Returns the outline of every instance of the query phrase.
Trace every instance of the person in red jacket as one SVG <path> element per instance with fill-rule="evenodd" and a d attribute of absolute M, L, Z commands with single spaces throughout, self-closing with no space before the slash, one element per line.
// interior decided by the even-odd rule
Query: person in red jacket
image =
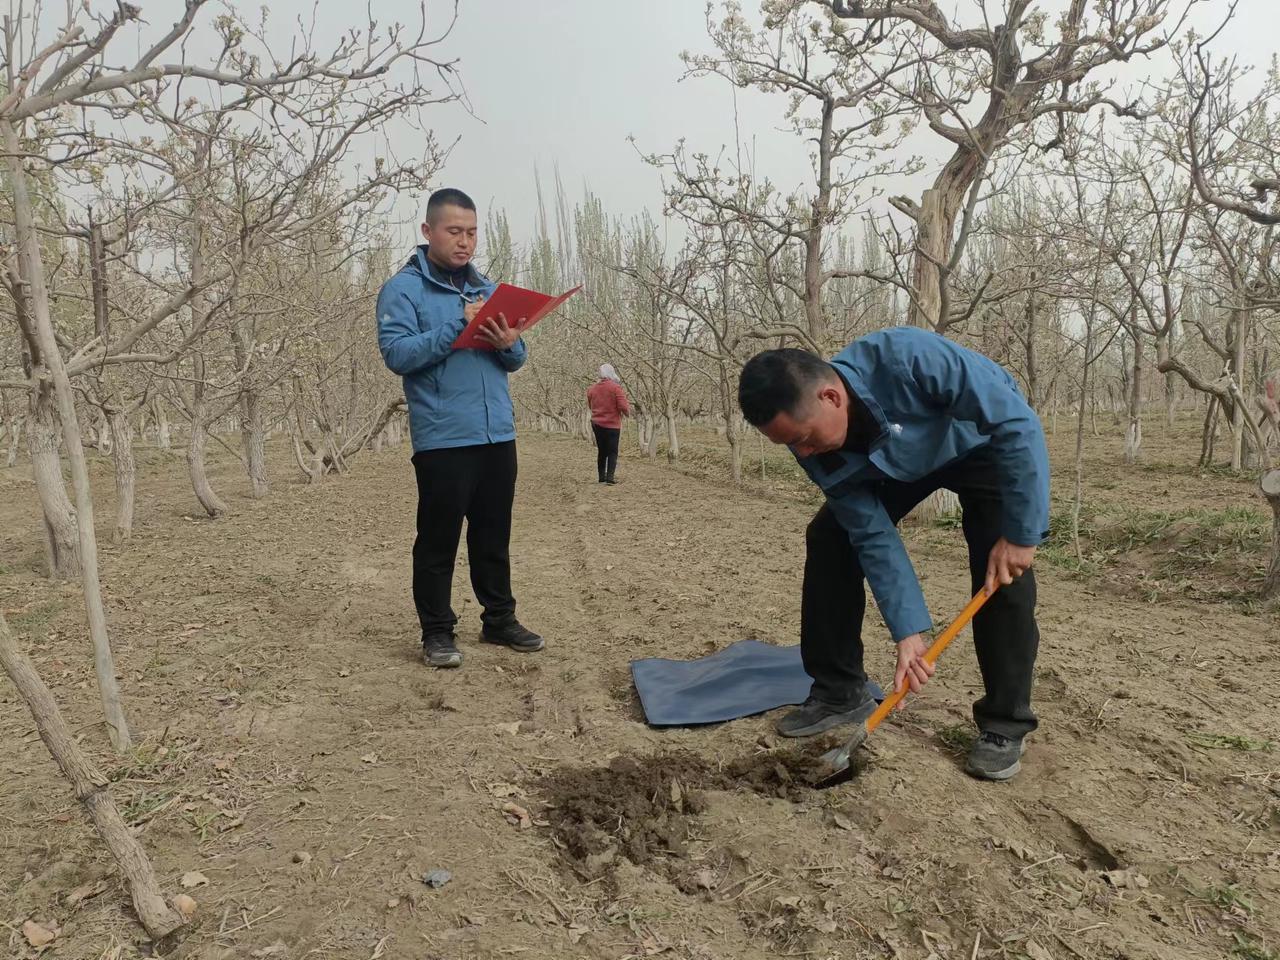
<path fill-rule="evenodd" d="M 615 474 L 618 456 L 622 417 L 630 415 L 630 405 L 613 365 L 605 363 L 599 369 L 599 380 L 586 392 L 598 454 L 597 460 L 599 483 L 616 484 Z"/>

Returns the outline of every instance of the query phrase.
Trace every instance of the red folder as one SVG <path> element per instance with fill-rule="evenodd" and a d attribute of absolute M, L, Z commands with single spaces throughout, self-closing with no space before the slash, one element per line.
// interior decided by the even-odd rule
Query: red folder
<path fill-rule="evenodd" d="M 465 328 L 452 345 L 452 349 L 494 350 L 492 346 L 477 336 L 482 324 L 489 319 L 495 319 L 499 313 L 503 314 L 509 326 L 514 326 L 522 320 L 521 333 L 525 332 L 544 317 L 548 315 L 582 288 L 577 286 L 555 298 L 539 292 L 504 283 L 499 284 L 477 315 Z"/>

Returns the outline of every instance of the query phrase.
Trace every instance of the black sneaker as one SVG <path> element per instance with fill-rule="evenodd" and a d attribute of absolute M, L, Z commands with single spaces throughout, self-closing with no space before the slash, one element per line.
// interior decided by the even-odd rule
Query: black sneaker
<path fill-rule="evenodd" d="M 461 666 L 463 657 L 456 645 L 454 633 L 442 633 L 425 636 L 423 640 L 423 662 L 430 666 L 438 668 L 456 668 Z"/>
<path fill-rule="evenodd" d="M 864 689 L 861 700 L 851 705 L 835 705 L 810 697 L 801 705 L 776 722 L 775 728 L 780 735 L 788 737 L 806 737 L 825 732 L 841 725 L 864 723 L 876 709 L 876 700 Z"/>
<path fill-rule="evenodd" d="M 1021 737 L 1007 737 L 996 733 L 983 731 L 970 750 L 964 772 L 977 778 L 995 781 L 1004 781 L 1013 778 L 1020 770 L 1020 760 L 1025 750 L 1025 740 Z"/>
<path fill-rule="evenodd" d="M 539 652 L 546 646 L 542 637 L 529 630 L 514 619 L 502 625 L 493 625 L 485 624 L 482 629 L 481 638 L 484 642 L 508 647 L 518 652 Z"/>
<path fill-rule="evenodd" d="M 619 482 L 615 477 L 609 476 L 603 481 L 609 485 L 617 485 Z"/>

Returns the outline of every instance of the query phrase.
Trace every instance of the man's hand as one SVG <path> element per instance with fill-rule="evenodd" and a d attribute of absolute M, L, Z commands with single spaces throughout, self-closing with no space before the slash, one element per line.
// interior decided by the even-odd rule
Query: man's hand
<path fill-rule="evenodd" d="M 464 304 L 464 319 L 467 324 L 471 323 L 478 314 L 486 301 L 482 299 L 477 301 Z"/>
<path fill-rule="evenodd" d="M 984 589 L 989 597 L 998 586 L 1010 584 L 1032 566 L 1036 550 L 1035 546 L 1022 546 L 1014 544 L 1001 537 L 994 546 L 989 556 Z"/>
<path fill-rule="evenodd" d="M 477 332 L 477 337 L 498 350 L 505 350 L 511 348 L 519 339 L 523 325 L 526 321 L 524 317 L 513 326 L 508 326 L 504 313 L 499 313 L 495 318 L 491 318 L 483 323 Z"/>
<path fill-rule="evenodd" d="M 915 634 L 904 639 L 897 644 L 897 665 L 894 677 L 894 692 L 901 690 L 904 683 L 909 684 L 910 691 L 917 694 L 935 671 L 935 667 L 924 659 L 928 646 L 921 634 Z M 899 702 L 897 709 L 902 709 L 905 704 L 905 700 Z"/>

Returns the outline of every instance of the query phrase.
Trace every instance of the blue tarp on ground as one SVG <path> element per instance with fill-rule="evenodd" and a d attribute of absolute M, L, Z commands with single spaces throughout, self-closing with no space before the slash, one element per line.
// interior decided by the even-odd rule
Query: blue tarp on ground
<path fill-rule="evenodd" d="M 811 679 L 803 669 L 799 646 L 780 647 L 754 640 L 743 640 L 713 654 L 690 661 L 650 658 L 633 661 L 631 665 L 634 682 L 648 723 L 655 726 L 682 726 L 721 722 L 768 711 L 781 706 L 802 703 L 809 694 Z M 868 687 L 879 701 L 883 698 L 883 691 L 869 680 Z"/>

